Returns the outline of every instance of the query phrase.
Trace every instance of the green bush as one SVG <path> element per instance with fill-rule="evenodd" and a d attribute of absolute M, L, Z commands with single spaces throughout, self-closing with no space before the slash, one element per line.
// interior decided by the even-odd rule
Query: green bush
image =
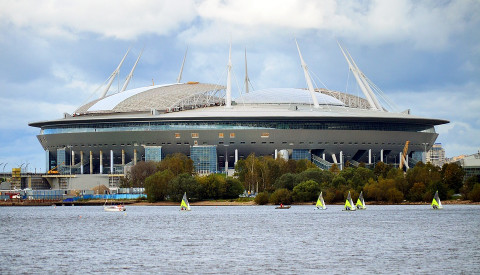
<path fill-rule="evenodd" d="M 259 193 L 258 193 L 254 200 L 256 204 L 260 205 L 264 205 L 268 203 L 269 202 L 269 198 L 270 196 L 268 192 L 261 192 Z"/>
<path fill-rule="evenodd" d="M 317 199 L 318 195 L 320 192 L 320 184 L 313 180 L 309 180 L 304 182 L 303 182 L 294 187 L 292 195 L 293 201 L 300 202 L 305 202 L 314 201 Z"/>
<path fill-rule="evenodd" d="M 474 185 L 472 190 L 469 194 L 469 199 L 475 202 L 480 202 L 480 183 L 478 183 Z"/>
<path fill-rule="evenodd" d="M 290 191 L 289 190 L 285 188 L 280 188 L 282 189 L 277 189 L 270 197 L 269 202 L 273 204 L 291 204 L 292 200 L 292 196 Z"/>

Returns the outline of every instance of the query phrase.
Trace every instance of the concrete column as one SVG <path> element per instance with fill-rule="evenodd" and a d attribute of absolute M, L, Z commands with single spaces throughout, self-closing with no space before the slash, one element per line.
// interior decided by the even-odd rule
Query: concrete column
<path fill-rule="evenodd" d="M 235 162 L 234 164 L 235 166 L 238 161 L 238 149 L 235 149 Z M 277 151 L 276 149 L 275 153 Z M 276 156 L 275 157 L 276 159 Z"/>
<path fill-rule="evenodd" d="M 400 165 L 402 158 L 403 152 L 400 152 L 399 155 L 399 162 L 398 162 Z"/>
<path fill-rule="evenodd" d="M 93 174 L 93 154 L 91 150 L 89 154 L 90 170 L 90 174 Z"/>
<path fill-rule="evenodd" d="M 322 154 L 322 159 L 325 160 L 326 160 L 325 155 L 325 153 Z"/>
<path fill-rule="evenodd" d="M 103 174 L 103 153 L 101 149 L 99 154 L 100 162 L 100 174 Z"/>
<path fill-rule="evenodd" d="M 126 165 L 125 164 L 125 152 L 123 148 L 122 150 L 122 166 Z"/>
<path fill-rule="evenodd" d="M 277 159 L 278 155 L 278 149 L 275 149 L 274 158 L 275 159 Z"/>
<path fill-rule="evenodd" d="M 50 165 L 49 154 L 49 150 L 47 150 L 49 149 L 45 150 L 46 154 L 46 170 L 44 171 L 48 172 L 50 169 Z"/>
<path fill-rule="evenodd" d="M 80 151 L 80 174 L 83 174 L 84 173 L 83 168 L 83 163 L 84 165 L 83 158 L 83 151 Z"/>
<path fill-rule="evenodd" d="M 114 158 L 113 150 L 110 150 L 110 174 L 113 174 L 113 170 Z"/>
<path fill-rule="evenodd" d="M 228 176 L 228 155 L 225 155 L 225 172 Z"/>
<path fill-rule="evenodd" d="M 338 164 L 337 159 L 335 154 L 332 154 L 332 158 L 335 164 Z"/>
<path fill-rule="evenodd" d="M 369 149 L 368 154 L 368 164 L 372 164 L 372 154 L 371 149 Z"/>
<path fill-rule="evenodd" d="M 384 151 L 385 150 L 381 149 L 380 154 L 380 161 L 383 162 L 384 162 L 384 155 L 383 157 L 384 153 Z"/>
<path fill-rule="evenodd" d="M 71 153 L 71 166 L 74 166 L 75 164 L 75 151 L 72 150 Z"/>
<path fill-rule="evenodd" d="M 340 170 L 343 170 L 344 163 L 343 156 L 343 151 L 340 151 Z"/>
<path fill-rule="evenodd" d="M 137 161 L 137 151 L 138 150 L 134 149 L 134 155 L 133 164 L 136 165 Z"/>

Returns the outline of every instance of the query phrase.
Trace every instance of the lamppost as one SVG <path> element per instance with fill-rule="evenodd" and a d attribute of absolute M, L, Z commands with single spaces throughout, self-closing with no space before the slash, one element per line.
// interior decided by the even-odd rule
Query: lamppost
<path fill-rule="evenodd" d="M 28 173 L 28 168 L 29 164 L 27 161 L 26 168 L 25 168 L 27 175 Z"/>
<path fill-rule="evenodd" d="M 2 170 L 2 173 L 4 173 L 5 167 L 8 163 L 5 163 Z"/>

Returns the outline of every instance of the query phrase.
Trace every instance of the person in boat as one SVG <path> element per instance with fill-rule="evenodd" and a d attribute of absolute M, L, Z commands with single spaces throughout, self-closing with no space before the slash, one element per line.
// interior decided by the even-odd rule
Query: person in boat
<path fill-rule="evenodd" d="M 283 208 L 283 203 L 282 204 L 281 202 L 280 207 Z"/>

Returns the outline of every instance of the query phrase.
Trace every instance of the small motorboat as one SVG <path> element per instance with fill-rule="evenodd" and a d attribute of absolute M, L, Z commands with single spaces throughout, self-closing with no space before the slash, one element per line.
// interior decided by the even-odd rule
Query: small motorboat
<path fill-rule="evenodd" d="M 125 205 L 121 204 L 117 205 L 106 205 L 107 201 L 106 201 L 104 205 L 104 211 L 111 212 L 117 212 L 126 211 L 126 209 Z"/>
<path fill-rule="evenodd" d="M 281 205 L 276 207 L 275 209 L 288 209 L 292 206 L 284 206 L 282 203 Z"/>

